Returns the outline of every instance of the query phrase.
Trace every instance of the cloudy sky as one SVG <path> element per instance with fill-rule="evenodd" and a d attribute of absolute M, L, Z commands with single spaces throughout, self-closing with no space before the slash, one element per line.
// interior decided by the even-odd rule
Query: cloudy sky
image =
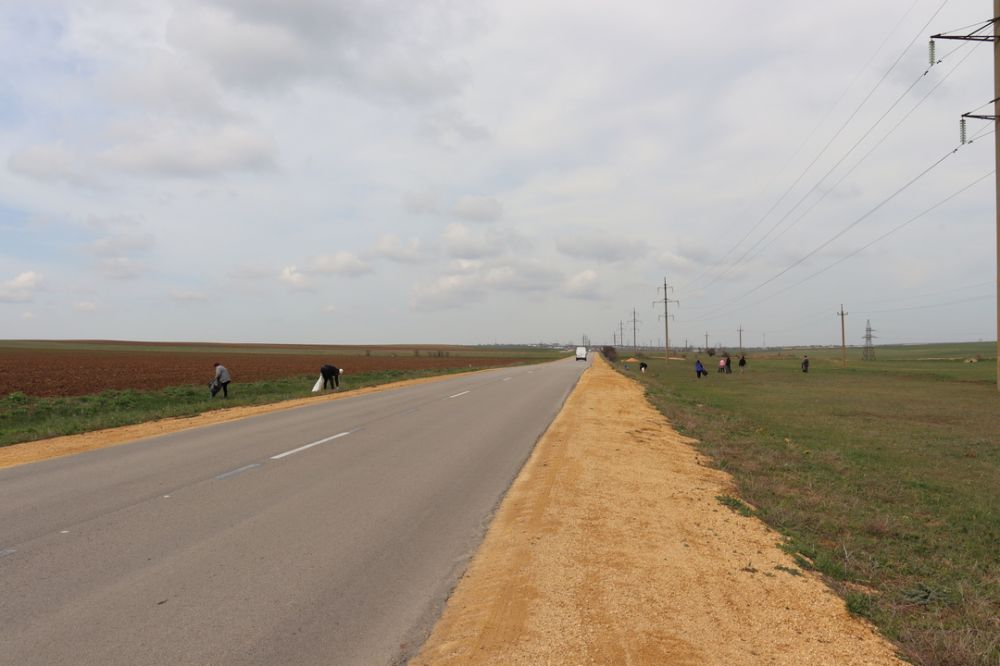
<path fill-rule="evenodd" d="M 662 285 L 671 284 L 671 343 L 737 345 L 740 327 L 745 345 L 840 343 L 838 309 L 846 309 L 848 342 L 860 344 L 868 318 L 881 343 L 996 339 L 996 285 L 992 126 L 973 119 L 968 126 L 969 144 L 960 144 L 959 116 L 992 100 L 992 48 L 970 42 L 938 41 L 937 64 L 928 71 L 928 35 L 979 27 L 991 8 L 982 0 L 840 0 L 833 2 L 710 0 L 701 2 L 242 0 L 4 0 L 0 10 L 0 338 L 89 338 L 334 343 L 455 343 L 607 341 L 622 327 L 630 344 L 634 309 L 639 343 L 663 343 Z"/>

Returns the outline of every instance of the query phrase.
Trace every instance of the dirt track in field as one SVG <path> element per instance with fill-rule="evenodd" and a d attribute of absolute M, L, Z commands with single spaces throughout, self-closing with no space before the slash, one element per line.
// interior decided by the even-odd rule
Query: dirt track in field
<path fill-rule="evenodd" d="M 424 648 L 410 664 L 698 664 L 878 665 L 899 664 L 892 647 L 867 624 L 848 614 L 843 603 L 813 573 L 803 572 L 777 545 L 781 538 L 756 519 L 740 516 L 719 503 L 718 495 L 734 495 L 729 477 L 714 468 L 646 401 L 642 387 L 597 360 L 584 376 L 505 497 L 483 543 Z"/>

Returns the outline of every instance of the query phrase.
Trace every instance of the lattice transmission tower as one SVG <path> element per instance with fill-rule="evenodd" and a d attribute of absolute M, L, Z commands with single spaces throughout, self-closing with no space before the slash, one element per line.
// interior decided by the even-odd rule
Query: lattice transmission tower
<path fill-rule="evenodd" d="M 866 320 L 866 333 L 864 337 L 865 341 L 865 347 L 864 345 L 862 360 L 867 361 L 872 361 L 876 360 L 875 349 L 874 350 L 873 340 L 876 336 L 873 335 L 873 330 L 871 327 L 870 320 Z"/>

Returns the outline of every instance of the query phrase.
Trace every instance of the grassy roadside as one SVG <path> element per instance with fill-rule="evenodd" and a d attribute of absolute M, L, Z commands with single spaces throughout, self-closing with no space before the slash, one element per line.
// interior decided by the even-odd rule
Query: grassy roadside
<path fill-rule="evenodd" d="M 193 416 L 208 411 L 236 406 L 259 405 L 312 396 L 311 388 L 317 377 L 311 374 L 251 383 L 235 383 L 230 386 L 230 397 L 210 399 L 207 386 L 181 386 L 152 391 L 110 390 L 97 394 L 71 397 L 35 397 L 16 392 L 0 398 L 0 447 L 17 443 L 151 421 L 164 418 Z M 388 371 L 353 374 L 342 378 L 341 392 L 410 379 L 466 372 L 464 367 L 450 370 Z"/>
<path fill-rule="evenodd" d="M 651 400 L 681 432 L 700 440 L 699 447 L 735 478 L 739 494 L 763 520 L 787 536 L 787 546 L 802 566 L 818 569 L 844 598 L 849 609 L 874 621 L 915 664 L 1000 664 L 1000 403 L 991 358 L 975 365 L 960 362 L 970 350 L 953 348 L 902 348 L 881 353 L 879 361 L 862 363 L 855 353 L 847 368 L 839 367 L 839 353 L 805 350 L 813 362 L 809 375 L 799 372 L 800 351 L 763 357 L 751 355 L 744 374 L 718 375 L 708 357 L 701 357 L 711 371 L 707 378 L 695 380 L 692 355 L 682 363 L 650 357 L 648 373 L 627 372 L 644 382 Z M 736 505 L 736 498 L 720 498 L 725 504 Z"/>

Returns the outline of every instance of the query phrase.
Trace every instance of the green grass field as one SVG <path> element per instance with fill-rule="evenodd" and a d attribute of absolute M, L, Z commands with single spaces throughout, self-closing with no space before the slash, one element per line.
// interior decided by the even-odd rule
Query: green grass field
<path fill-rule="evenodd" d="M 230 387 L 230 399 L 209 399 L 208 389 L 203 386 L 181 386 L 149 391 L 127 390 L 108 390 L 97 394 L 68 397 L 35 397 L 15 392 L 0 398 L 0 447 L 18 443 L 168 418 L 193 416 L 208 411 L 236 406 L 259 405 L 312 396 L 311 387 L 317 378 L 312 374 L 259 382 L 239 383 Z M 355 374 L 342 379 L 341 391 L 346 392 L 355 389 L 409 379 L 459 373 L 465 369 L 440 370 L 381 371 Z"/>
<path fill-rule="evenodd" d="M 848 367 L 841 367 L 839 348 L 750 352 L 746 371 L 729 375 L 717 374 L 712 358 L 700 356 L 711 374 L 697 381 L 693 369 L 695 355 L 665 364 L 662 357 L 646 356 L 649 372 L 626 371 L 644 381 L 650 398 L 679 431 L 699 440 L 699 447 L 734 478 L 740 495 L 759 517 L 786 536 L 785 547 L 803 567 L 819 570 L 843 597 L 849 610 L 873 620 L 913 664 L 1000 665 L 1000 394 L 996 391 L 996 343 L 878 347 L 876 361 L 862 362 L 860 349 L 849 350 Z M 813 361 L 808 375 L 798 369 L 803 352 Z M 979 355 L 981 363 L 963 362 Z"/>

